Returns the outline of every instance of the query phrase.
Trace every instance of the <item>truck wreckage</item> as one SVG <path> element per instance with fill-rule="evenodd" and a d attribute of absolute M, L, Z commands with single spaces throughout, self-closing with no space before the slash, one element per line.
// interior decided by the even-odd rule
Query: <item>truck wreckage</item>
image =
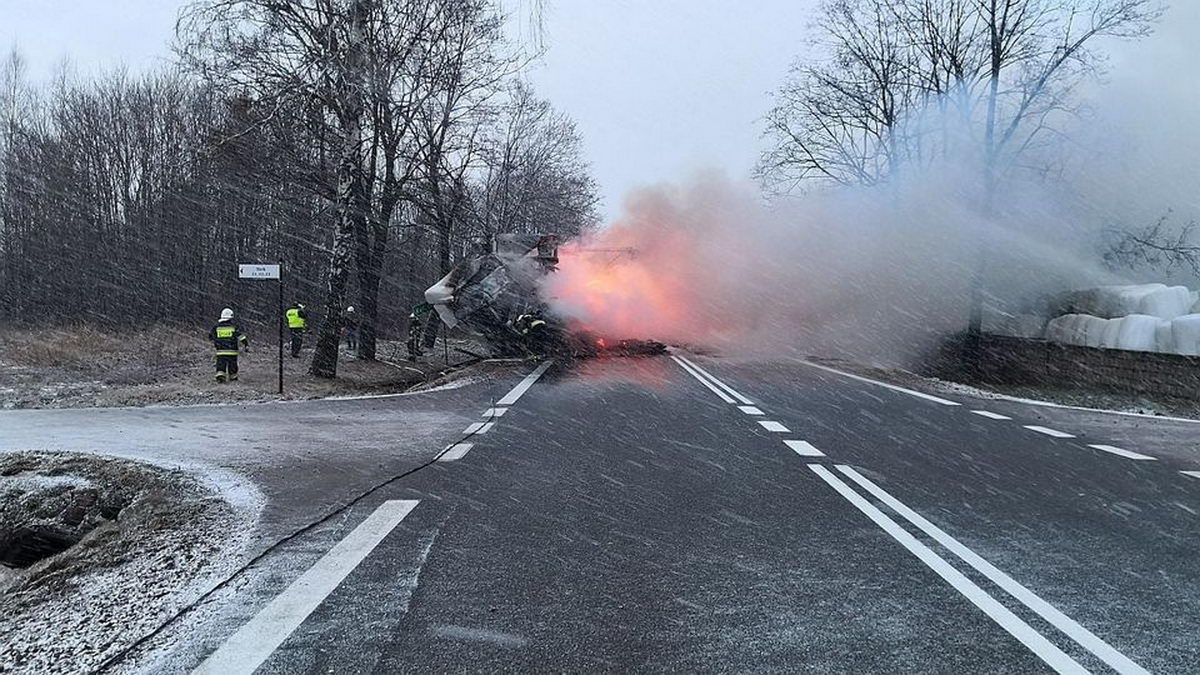
<path fill-rule="evenodd" d="M 631 356 L 666 353 L 666 344 L 652 340 L 615 338 L 595 335 L 579 322 L 555 313 L 542 295 L 543 280 L 559 268 L 559 236 L 552 234 L 530 234 L 510 233 L 497 235 L 485 246 L 482 252 L 459 263 L 444 277 L 424 292 L 425 301 L 447 329 L 463 328 L 477 334 L 487 341 L 495 355 L 559 355 L 579 358 L 605 354 Z"/>

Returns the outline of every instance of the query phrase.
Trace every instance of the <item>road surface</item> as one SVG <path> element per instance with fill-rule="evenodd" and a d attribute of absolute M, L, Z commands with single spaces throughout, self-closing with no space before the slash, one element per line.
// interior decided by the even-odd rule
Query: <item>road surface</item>
<path fill-rule="evenodd" d="M 156 672 L 350 673 L 547 671 L 820 672 L 1196 672 L 1200 640 L 1200 425 L 1107 415 L 902 389 L 796 361 L 740 362 L 681 354 L 664 357 L 592 360 L 569 368 L 548 364 L 499 384 L 416 397 L 255 408 L 237 414 L 267 415 L 298 434 L 319 434 L 331 415 L 359 415 L 363 423 L 342 438 L 346 457 L 296 450 L 308 463 L 295 484 L 272 461 L 250 470 L 270 497 L 266 532 L 283 531 L 320 510 L 300 508 L 311 500 L 336 502 L 388 472 L 421 465 L 449 445 L 440 460 L 372 493 L 334 519 L 271 552 L 241 579 L 142 649 L 126 667 Z M 26 434 L 0 433 L 0 449 L 51 433 L 25 424 Z M 55 410 L 56 435 L 55 446 L 72 445 Z"/>

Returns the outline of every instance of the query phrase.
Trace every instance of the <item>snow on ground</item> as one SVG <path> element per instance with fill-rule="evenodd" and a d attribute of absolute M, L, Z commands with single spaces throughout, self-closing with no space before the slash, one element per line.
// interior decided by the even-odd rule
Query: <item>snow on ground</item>
<path fill-rule="evenodd" d="M 93 485 L 122 505 L 115 518 L 101 523 L 72 548 L 23 570 L 7 573 L 11 586 L 0 597 L 0 652 L 4 653 L 6 670 L 25 674 L 90 671 L 156 627 L 179 608 L 200 596 L 229 574 L 243 558 L 264 502 L 256 487 L 224 470 L 156 466 L 131 460 L 78 453 L 4 453 L 0 455 L 0 485 L 9 480 L 8 487 Z"/>

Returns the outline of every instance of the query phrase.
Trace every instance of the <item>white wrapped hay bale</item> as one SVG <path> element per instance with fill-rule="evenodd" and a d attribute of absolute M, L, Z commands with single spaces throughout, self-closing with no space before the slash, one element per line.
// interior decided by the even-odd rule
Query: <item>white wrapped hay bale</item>
<path fill-rule="evenodd" d="M 1194 302 L 1191 292 L 1185 286 L 1172 286 L 1153 290 L 1142 295 L 1139 300 L 1136 313 L 1169 320 L 1189 313 Z"/>
<path fill-rule="evenodd" d="M 1075 343 L 1083 346 L 1094 347 L 1100 347 L 1109 324 L 1112 320 L 1089 315 L 1080 315 L 1080 326 L 1078 330 L 1079 337 L 1079 341 Z"/>
<path fill-rule="evenodd" d="M 1167 288 L 1164 284 L 1158 283 L 1115 286 L 1105 286 L 1095 289 L 1095 308 L 1094 314 L 1107 318 L 1118 318 L 1138 313 L 1145 297 L 1150 294 Z"/>
<path fill-rule="evenodd" d="M 1119 348 L 1121 327 L 1122 327 L 1123 318 L 1117 318 L 1115 319 L 1110 319 L 1106 321 L 1099 342 L 1096 346 L 1104 348 L 1113 349 Z"/>
<path fill-rule="evenodd" d="M 1071 344 L 1080 345 L 1085 343 L 1086 318 L 1095 318 L 1079 314 L 1068 314 L 1054 319 L 1047 323 L 1045 334 L 1046 339 L 1064 344 Z"/>
<path fill-rule="evenodd" d="M 1158 323 L 1162 320 L 1159 317 L 1141 314 L 1135 314 L 1112 321 L 1120 323 L 1117 329 L 1116 343 L 1115 348 L 1133 351 L 1154 351 L 1156 347 L 1156 339 Z"/>
<path fill-rule="evenodd" d="M 1192 356 L 1200 356 L 1200 313 L 1194 313 L 1175 318 L 1171 321 L 1172 345 L 1174 353 Z"/>
<path fill-rule="evenodd" d="M 1172 330 L 1173 322 L 1169 320 L 1160 320 L 1156 326 L 1155 345 L 1155 351 L 1163 353 L 1176 353 L 1174 336 Z"/>

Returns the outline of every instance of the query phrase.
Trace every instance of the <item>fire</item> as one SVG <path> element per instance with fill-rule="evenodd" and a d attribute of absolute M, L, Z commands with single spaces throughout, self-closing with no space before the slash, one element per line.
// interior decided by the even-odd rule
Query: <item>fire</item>
<path fill-rule="evenodd" d="M 738 255 L 718 237 L 711 236 L 714 228 L 655 202 L 634 204 L 629 216 L 582 241 L 570 242 L 561 246 L 559 271 L 549 277 L 544 291 L 553 309 L 585 330 L 612 339 L 642 338 L 669 341 L 710 342 L 735 328 L 729 320 L 729 306 L 722 306 L 717 289 L 722 288 L 724 275 L 730 272 L 728 256 Z"/>

